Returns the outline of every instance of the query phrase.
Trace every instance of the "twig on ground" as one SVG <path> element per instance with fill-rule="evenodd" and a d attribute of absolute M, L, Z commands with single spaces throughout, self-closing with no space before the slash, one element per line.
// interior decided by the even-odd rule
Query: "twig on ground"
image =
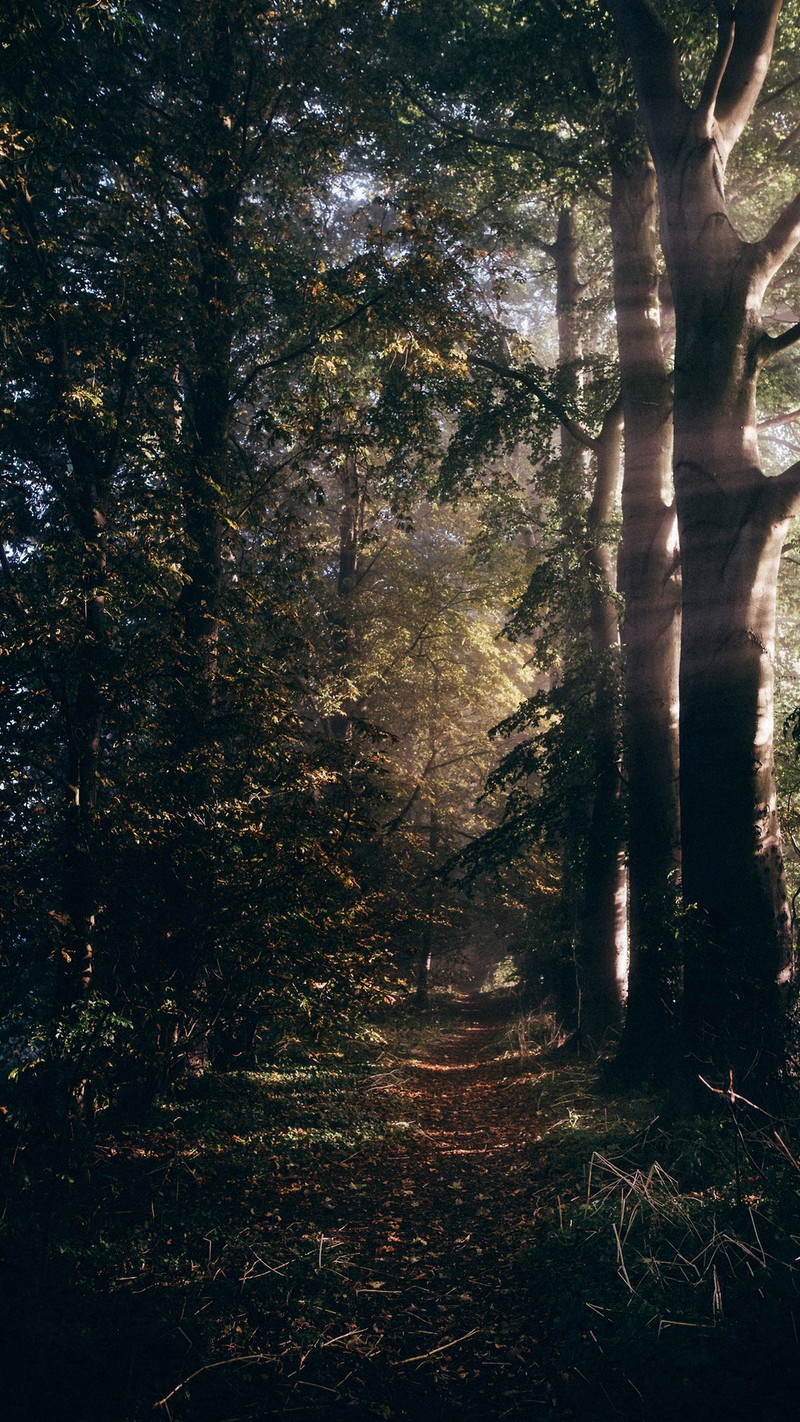
<path fill-rule="evenodd" d="M 467 1333 L 454 1340 L 443 1344 L 425 1353 L 398 1361 L 394 1366 L 403 1366 L 408 1364 L 425 1360 L 448 1349 L 453 1347 L 478 1333 L 479 1329 L 475 1328 Z"/>
<path fill-rule="evenodd" d="M 259 1353 L 219 1360 L 205 1365 L 196 1370 L 178 1384 L 162 1398 L 153 1404 L 153 1410 L 162 1407 L 166 1408 L 170 1399 L 187 1386 L 200 1375 L 208 1371 L 234 1364 L 243 1364 L 251 1362 L 260 1362 L 264 1363 L 277 1361 L 270 1355 Z"/>

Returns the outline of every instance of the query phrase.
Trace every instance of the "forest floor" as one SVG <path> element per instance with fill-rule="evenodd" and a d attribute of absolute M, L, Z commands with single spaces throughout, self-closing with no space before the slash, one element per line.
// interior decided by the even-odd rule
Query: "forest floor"
<path fill-rule="evenodd" d="M 97 1140 L 92 1161 L 77 1172 L 41 1169 L 18 1147 L 8 1176 L 2 1256 L 1 1419 L 12 1422 L 245 1422 L 289 1416 L 317 1419 L 532 1419 L 748 1419 L 794 1417 L 800 1373 L 800 1299 L 793 1259 L 800 1251 L 799 1170 L 784 1154 L 778 1167 L 727 1117 L 664 1128 L 656 1099 L 609 1092 L 591 1063 L 564 1057 L 530 1039 L 537 1023 L 517 1015 L 507 997 L 459 1000 L 425 1019 L 375 1025 L 370 1051 L 283 1062 L 258 1072 L 206 1078 L 178 1092 L 138 1126 Z"/>

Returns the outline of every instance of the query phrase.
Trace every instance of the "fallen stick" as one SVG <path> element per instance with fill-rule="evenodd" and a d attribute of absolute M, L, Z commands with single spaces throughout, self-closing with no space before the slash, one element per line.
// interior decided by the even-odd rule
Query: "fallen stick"
<path fill-rule="evenodd" d="M 170 1399 L 200 1375 L 210 1370 L 233 1364 L 242 1364 L 252 1362 L 271 1362 L 276 1360 L 269 1355 L 258 1353 L 220 1360 L 200 1367 L 177 1385 L 161 1399 L 153 1404 L 154 1410 L 160 1407 L 166 1407 Z"/>
<path fill-rule="evenodd" d="M 476 1327 L 467 1333 L 454 1340 L 440 1345 L 428 1352 L 398 1361 L 394 1366 L 401 1366 L 420 1361 L 425 1360 L 462 1342 L 476 1334 L 479 1330 Z"/>

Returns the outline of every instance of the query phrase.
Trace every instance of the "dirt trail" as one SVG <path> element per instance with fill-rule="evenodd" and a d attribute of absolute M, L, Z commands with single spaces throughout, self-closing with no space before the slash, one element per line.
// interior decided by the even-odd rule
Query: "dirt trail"
<path fill-rule="evenodd" d="M 367 1362 L 382 1375 L 385 1399 L 385 1417 L 503 1416 L 540 1415 L 548 1404 L 532 1340 L 519 1307 L 519 1254 L 538 1198 L 546 1191 L 532 1161 L 543 1124 L 537 1110 L 547 1072 L 539 1062 L 519 1062 L 506 1020 L 492 1004 L 469 998 L 461 1004 L 460 1019 L 428 1038 L 421 1050 L 373 1081 L 367 1091 L 386 1126 L 380 1144 L 360 1151 L 347 1165 L 355 1179 L 342 1178 L 329 1190 L 327 1204 L 350 1215 L 333 1242 L 348 1252 L 364 1277 L 360 1300 L 369 1302 L 373 1317 L 361 1335 L 361 1369 Z M 374 1349 L 364 1342 L 375 1335 Z"/>

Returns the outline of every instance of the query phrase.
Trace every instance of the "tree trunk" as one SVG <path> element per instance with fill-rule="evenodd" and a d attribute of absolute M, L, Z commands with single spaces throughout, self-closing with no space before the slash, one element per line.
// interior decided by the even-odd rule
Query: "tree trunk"
<path fill-rule="evenodd" d="M 236 297 L 235 223 L 242 196 L 241 140 L 232 128 L 231 111 L 236 99 L 236 70 L 228 13 L 216 4 L 209 18 L 210 45 L 202 61 L 202 113 L 200 175 L 194 284 L 186 310 L 192 345 L 186 353 L 184 381 L 187 392 L 187 417 L 183 424 L 184 584 L 178 601 L 179 645 L 176 673 L 175 798 L 181 821 L 181 837 L 176 849 L 173 928 L 165 958 L 165 968 L 181 1024 L 174 1056 L 178 1072 L 188 1058 L 189 1023 L 196 1042 L 208 1027 L 198 1009 L 206 963 L 212 960 L 219 934 L 209 826 L 217 788 L 221 750 L 217 742 L 218 663 L 223 569 L 223 535 L 230 483 L 234 364 L 234 304 Z"/>
<path fill-rule="evenodd" d="M 632 57 L 642 116 L 659 179 L 664 245 L 676 314 L 674 437 L 675 479 L 683 579 L 683 621 L 680 678 L 680 779 L 684 902 L 696 920 L 686 953 L 684 1008 L 685 1045 L 690 1058 L 764 1087 L 777 1081 L 784 1056 L 784 987 L 789 975 L 789 919 L 775 801 L 773 758 L 773 667 L 777 570 L 789 515 L 797 508 L 800 466 L 767 480 L 759 468 L 756 426 L 756 382 L 760 364 L 800 334 L 797 327 L 780 339 L 767 336 L 760 317 L 764 291 L 800 240 L 800 196 L 792 201 L 759 242 L 745 244 L 732 226 L 724 193 L 725 164 L 754 107 L 767 72 L 781 0 L 741 0 L 733 11 L 718 10 L 718 45 L 695 109 L 684 101 L 673 41 L 647 0 L 611 0 Z"/>
<path fill-rule="evenodd" d="M 787 982 L 790 951 L 789 918 L 776 807 L 772 743 L 776 589 L 780 555 L 788 524 L 781 490 L 760 472 L 756 430 L 757 347 L 762 336 L 756 280 L 742 240 L 718 219 L 725 215 L 720 173 L 709 149 L 703 162 L 688 143 L 677 164 L 685 183 L 681 191 L 672 173 L 663 177 L 667 246 L 676 312 L 675 465 L 683 579 L 683 629 L 680 676 L 681 807 L 684 903 L 698 913 L 696 932 L 687 945 L 684 992 L 686 1045 L 693 1057 L 767 1081 L 774 1078 L 783 1057 L 781 983 Z"/>
<path fill-rule="evenodd" d="M 572 803 L 565 806 L 563 912 L 566 933 L 575 947 L 578 1001 L 572 1004 L 569 997 L 557 1004 L 558 1015 L 576 1020 L 581 1034 L 596 1044 L 621 1022 L 625 960 L 627 953 L 626 872 L 621 852 L 619 734 L 616 656 L 620 648 L 613 557 L 603 535 L 612 516 L 618 488 L 620 411 L 611 410 L 595 447 L 597 461 L 593 499 L 586 513 L 587 450 L 563 424 L 560 435 L 560 496 L 564 542 L 573 545 L 587 518 L 583 560 L 589 576 L 589 627 L 575 627 L 576 641 L 584 644 L 596 663 L 593 736 L 594 746 L 594 781 L 588 822 L 583 804 Z M 555 263 L 557 280 L 556 310 L 559 336 L 559 363 L 573 398 L 579 394 L 581 347 L 578 304 L 582 290 L 578 270 L 579 246 L 574 208 L 564 208 L 559 215 L 556 240 L 549 250 Z"/>
<path fill-rule="evenodd" d="M 581 868 L 581 853 L 586 831 L 586 807 L 572 796 L 564 806 L 560 918 L 564 960 L 555 982 L 556 1009 L 559 1019 L 576 1026 L 588 1004 L 580 987 L 581 925 L 584 904 Z M 565 207 L 559 213 L 555 243 L 546 248 L 554 262 L 556 274 L 556 309 L 559 368 L 564 374 L 568 404 L 578 396 L 580 388 L 580 361 L 582 353 L 578 312 L 581 289 L 578 268 L 579 243 L 574 207 Z M 561 508 L 561 529 L 565 547 L 574 546 L 582 531 L 585 497 L 587 452 L 563 423 L 559 432 L 559 501 Z"/>
<path fill-rule="evenodd" d="M 64 696 L 67 721 L 67 753 L 62 862 L 62 928 L 58 980 L 58 1000 L 65 1007 L 88 997 L 94 978 L 94 928 L 100 895 L 94 852 L 102 730 L 107 694 L 107 620 L 105 606 L 105 585 L 107 576 L 105 538 L 107 483 L 100 459 L 73 437 L 70 449 L 73 491 L 70 506 L 80 544 L 82 621 L 80 642 L 76 652 L 77 685 L 73 698 L 65 687 Z"/>
<path fill-rule="evenodd" d="M 655 171 L 645 159 L 613 165 L 611 213 L 615 305 L 625 437 L 619 581 L 624 599 L 623 639 L 625 660 L 624 735 L 629 830 L 630 966 L 626 1019 L 619 1059 L 623 1065 L 645 1075 L 659 1073 L 674 1059 L 677 1033 L 676 1013 L 680 982 L 676 929 L 677 868 L 679 861 L 678 740 L 678 677 L 680 613 L 676 512 L 672 492 L 672 389 L 663 349 L 657 254 L 657 203 Z M 625 132 L 619 138 L 628 147 L 633 134 Z"/>
<path fill-rule="evenodd" d="M 347 451 L 338 472 L 341 498 L 339 522 L 339 551 L 336 606 L 332 615 L 333 647 L 336 663 L 336 671 L 344 684 L 342 709 L 330 718 L 330 728 L 333 738 L 338 741 L 351 740 L 352 730 L 353 698 L 346 692 L 346 683 L 351 672 L 355 649 L 354 605 L 358 581 L 362 498 L 355 451 Z"/>
<path fill-rule="evenodd" d="M 596 448 L 597 464 L 594 495 L 588 512 L 584 557 L 591 578 L 589 598 L 591 651 L 596 664 L 593 721 L 594 757 L 594 790 L 583 880 L 583 897 L 579 952 L 579 1031 L 595 1045 L 621 1024 L 627 974 L 627 876 L 622 848 L 621 749 L 619 710 L 619 629 L 613 553 L 605 534 L 612 517 L 619 488 L 622 411 L 616 404 L 606 417 Z"/>
<path fill-rule="evenodd" d="M 429 1005 L 429 979 L 433 950 L 433 922 L 435 906 L 435 897 L 433 876 L 440 839 L 440 831 L 438 811 L 434 802 L 430 811 L 428 849 L 430 862 L 428 883 L 425 901 L 425 916 L 421 936 L 415 997 L 417 1007 L 424 1008 Z"/>
<path fill-rule="evenodd" d="M 681 665 L 681 791 L 685 903 L 698 913 L 694 933 L 688 936 L 685 972 L 684 1018 L 688 1049 L 702 1062 L 712 1061 L 722 1068 L 772 1077 L 783 1053 L 782 1000 L 788 978 L 791 944 L 773 771 L 773 667 L 777 571 L 788 520 L 781 518 L 771 481 L 760 476 L 742 491 L 724 491 L 706 469 L 685 465 L 679 468 L 678 496 L 681 515 L 684 598 L 684 632 Z"/>

